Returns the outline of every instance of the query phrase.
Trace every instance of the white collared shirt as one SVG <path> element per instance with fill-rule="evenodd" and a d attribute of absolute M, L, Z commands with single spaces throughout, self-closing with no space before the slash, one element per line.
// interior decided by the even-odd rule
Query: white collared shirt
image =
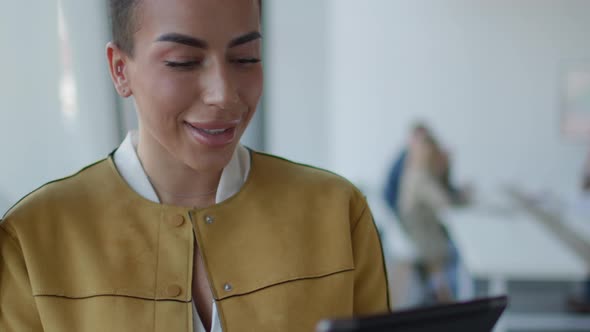
<path fill-rule="evenodd" d="M 153 202 L 160 203 L 159 199 L 142 166 L 136 151 L 138 143 L 138 132 L 130 132 L 114 154 L 114 162 L 121 175 L 130 187 L 141 196 Z M 248 176 L 250 169 L 250 155 L 247 149 L 241 145 L 238 145 L 229 163 L 223 170 L 217 190 L 216 199 L 217 204 L 222 202 L 236 194 L 241 188 Z M 222 332 L 222 330 L 215 300 L 212 306 L 212 319 L 211 332 Z M 193 299 L 193 317 L 194 331 L 205 331 L 196 309 L 195 303 Z"/>

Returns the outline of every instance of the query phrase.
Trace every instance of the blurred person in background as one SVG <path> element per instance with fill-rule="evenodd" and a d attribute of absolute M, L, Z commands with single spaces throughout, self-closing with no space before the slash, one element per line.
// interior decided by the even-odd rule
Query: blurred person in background
<path fill-rule="evenodd" d="M 406 145 L 396 158 L 388 176 L 384 193 L 384 197 L 386 202 L 399 218 L 399 195 L 401 180 L 408 154 L 408 148 Z M 418 122 L 412 129 L 410 135 L 409 142 L 413 141 L 417 137 L 429 134 L 429 129 L 424 125 Z"/>
<path fill-rule="evenodd" d="M 449 156 L 440 146 L 430 131 L 424 126 L 417 126 L 411 137 L 405 162 L 400 182 L 398 208 L 400 221 L 403 228 L 415 245 L 418 252 L 421 275 L 428 292 L 425 302 L 449 302 L 454 300 L 456 291 L 456 284 L 457 254 L 444 226 L 440 221 L 438 216 L 441 211 L 452 205 L 465 203 L 468 199 L 465 191 L 458 190 L 451 184 Z"/>
<path fill-rule="evenodd" d="M 191 331 L 199 328 L 209 331 L 311 331 L 322 318 L 361 316 L 389 311 L 387 283 L 379 238 L 364 196 L 350 182 L 334 174 L 244 148 L 238 143 L 258 105 L 262 87 L 260 0 L 110 0 L 114 40 L 106 46 L 111 78 L 120 97 L 134 97 L 140 130 L 130 133 L 114 153 L 73 175 L 47 184 L 25 197 L 5 215 L 0 225 L 0 331 Z"/>
<path fill-rule="evenodd" d="M 433 137 L 433 134 L 427 125 L 419 122 L 413 126 L 408 139 L 408 145 L 404 147 L 395 160 L 390 170 L 385 187 L 384 194 L 385 201 L 399 218 L 399 206 L 401 181 L 408 157 L 409 144 L 426 136 Z M 449 162 L 449 157 L 447 152 L 439 149 L 440 152 L 436 158 L 439 165 L 442 185 L 449 191 L 453 200 L 459 202 L 466 200 L 469 196 L 468 189 L 460 190 L 451 182 L 451 168 Z"/>

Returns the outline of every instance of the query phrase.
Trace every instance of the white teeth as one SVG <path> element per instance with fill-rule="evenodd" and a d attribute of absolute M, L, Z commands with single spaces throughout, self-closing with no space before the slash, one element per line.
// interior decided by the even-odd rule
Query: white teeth
<path fill-rule="evenodd" d="M 229 131 L 231 128 L 211 129 L 207 129 L 196 127 L 192 125 L 189 123 L 187 123 L 192 129 L 209 135 L 220 135 Z"/>
<path fill-rule="evenodd" d="M 223 133 L 228 129 L 212 129 L 210 130 L 204 129 L 201 130 L 208 134 L 215 135 Z"/>

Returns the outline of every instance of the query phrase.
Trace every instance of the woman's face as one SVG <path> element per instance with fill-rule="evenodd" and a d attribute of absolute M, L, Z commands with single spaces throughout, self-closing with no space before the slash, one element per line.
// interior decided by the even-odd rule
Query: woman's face
<path fill-rule="evenodd" d="M 142 0 L 137 10 L 137 31 L 134 36 L 134 57 L 125 59 L 125 73 L 130 93 L 135 97 L 140 123 L 140 144 L 152 144 L 148 148 L 198 171 L 220 170 L 228 164 L 233 152 L 255 111 L 262 92 L 263 78 L 261 59 L 260 13 L 257 0 Z"/>

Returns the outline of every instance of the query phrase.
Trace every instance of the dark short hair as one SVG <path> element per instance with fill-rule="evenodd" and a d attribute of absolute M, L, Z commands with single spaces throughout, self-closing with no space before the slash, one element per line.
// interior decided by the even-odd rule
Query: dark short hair
<path fill-rule="evenodd" d="M 133 57 L 134 49 L 134 35 L 137 29 L 137 24 L 138 20 L 137 15 L 138 11 L 136 10 L 142 0 L 109 0 L 109 6 L 111 21 L 112 34 L 113 42 L 124 52 Z M 262 0 L 258 1 L 260 10 L 262 11 Z"/>
<path fill-rule="evenodd" d="M 133 37 L 136 24 L 136 7 L 138 6 L 139 0 L 109 0 L 109 6 L 111 21 L 111 25 L 113 42 L 123 51 L 129 55 L 133 55 L 134 47 Z"/>

